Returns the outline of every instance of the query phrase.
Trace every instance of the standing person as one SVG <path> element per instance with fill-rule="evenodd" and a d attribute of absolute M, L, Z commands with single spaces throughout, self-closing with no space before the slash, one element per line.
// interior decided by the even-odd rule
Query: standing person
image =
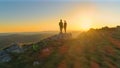
<path fill-rule="evenodd" d="M 64 30 L 66 34 L 67 24 L 66 19 L 64 22 Z"/>
<path fill-rule="evenodd" d="M 63 27 L 63 23 L 61 18 L 59 24 L 60 29 L 60 33 L 62 33 Z"/>

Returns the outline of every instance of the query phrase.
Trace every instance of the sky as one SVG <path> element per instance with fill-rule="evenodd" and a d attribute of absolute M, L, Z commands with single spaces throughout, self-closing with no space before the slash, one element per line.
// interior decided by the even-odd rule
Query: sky
<path fill-rule="evenodd" d="M 0 33 L 7 32 L 30 32 L 47 31 L 58 31 L 59 29 L 59 28 L 58 24 L 60 19 L 64 20 L 62 21 L 66 20 L 68 24 L 68 30 L 86 30 L 90 28 L 100 28 L 104 26 L 114 27 L 118 25 L 120 25 L 120 5 L 120 1 L 118 0 L 0 0 Z"/>

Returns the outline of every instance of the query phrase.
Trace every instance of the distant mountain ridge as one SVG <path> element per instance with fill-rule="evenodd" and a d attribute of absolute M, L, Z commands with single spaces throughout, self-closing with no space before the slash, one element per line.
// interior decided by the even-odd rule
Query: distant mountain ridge
<path fill-rule="evenodd" d="M 17 43 L 15 42 L 20 43 L 32 43 L 37 42 L 41 40 L 51 36 L 57 33 L 36 33 L 38 34 L 34 33 L 36 34 L 9 34 L 0 36 L 0 49 L 8 46 L 12 43 Z"/>

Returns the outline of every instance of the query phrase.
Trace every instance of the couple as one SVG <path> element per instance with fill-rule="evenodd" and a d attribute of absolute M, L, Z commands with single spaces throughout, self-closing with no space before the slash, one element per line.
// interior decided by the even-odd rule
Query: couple
<path fill-rule="evenodd" d="M 64 19 L 64 23 L 63 24 L 62 19 L 60 19 L 59 25 L 60 29 L 60 33 L 64 33 L 62 31 L 64 27 L 64 30 L 66 34 L 67 23 Z"/>

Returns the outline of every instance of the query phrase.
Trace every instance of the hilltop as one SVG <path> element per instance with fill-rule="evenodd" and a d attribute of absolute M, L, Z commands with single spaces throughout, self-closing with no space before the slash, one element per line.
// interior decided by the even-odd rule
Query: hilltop
<path fill-rule="evenodd" d="M 109 28 L 105 27 L 101 29 L 90 29 L 89 31 L 80 33 L 78 37 L 74 38 L 73 39 L 73 35 L 71 33 L 63 34 L 58 34 L 54 35 L 42 40 L 39 42 L 27 45 L 23 45 L 22 47 L 16 47 L 16 45 L 13 45 L 15 46 L 15 50 L 14 48 L 5 48 L 3 54 L 1 54 L 0 55 L 2 55 L 4 54 L 7 58 L 9 60 L 0 63 L 0 67 L 3 68 L 41 68 L 118 68 L 120 67 L 119 62 L 120 64 L 120 57 L 119 59 L 120 53 L 120 29 L 119 27 L 113 28 Z M 5 58 L 1 59 L 0 60 L 0 61 L 4 59 Z M 11 49 L 10 50 L 10 51 L 7 50 Z M 9 59 L 8 57 L 9 55 Z M 11 50 L 12 49 L 14 50 Z"/>

